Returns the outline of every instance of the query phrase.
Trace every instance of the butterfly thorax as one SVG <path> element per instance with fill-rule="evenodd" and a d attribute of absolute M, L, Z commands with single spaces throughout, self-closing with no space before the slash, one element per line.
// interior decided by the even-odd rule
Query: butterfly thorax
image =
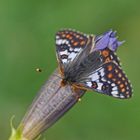
<path fill-rule="evenodd" d="M 65 72 L 64 77 L 61 82 L 61 85 L 64 86 L 67 84 L 71 85 L 76 82 L 76 76 L 72 76 L 74 75 L 70 73 L 66 73 Z"/>

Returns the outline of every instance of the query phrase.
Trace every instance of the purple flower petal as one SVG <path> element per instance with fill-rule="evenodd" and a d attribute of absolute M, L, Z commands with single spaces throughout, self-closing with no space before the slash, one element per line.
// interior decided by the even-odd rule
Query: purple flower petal
<path fill-rule="evenodd" d="M 96 50 L 100 49 L 98 50 L 106 48 L 109 42 L 109 36 L 110 35 L 106 34 L 104 35 L 99 39 L 97 41 L 95 40 L 96 49 L 98 49 Z"/>
<path fill-rule="evenodd" d="M 100 50 L 104 49 L 108 47 L 110 50 L 115 51 L 116 51 L 117 48 L 125 42 L 123 40 L 122 42 L 118 41 L 118 40 L 116 36 L 116 31 L 112 32 L 114 31 L 110 30 L 109 31 L 105 33 L 102 35 L 96 37 L 95 40 L 95 50 Z"/>
<path fill-rule="evenodd" d="M 116 42 L 118 43 L 118 46 L 121 46 L 124 42 L 125 44 L 125 40 L 121 41 Z"/>
<path fill-rule="evenodd" d="M 118 31 L 114 31 L 114 32 L 111 30 L 112 31 L 110 35 L 110 37 L 115 37 L 117 32 Z"/>

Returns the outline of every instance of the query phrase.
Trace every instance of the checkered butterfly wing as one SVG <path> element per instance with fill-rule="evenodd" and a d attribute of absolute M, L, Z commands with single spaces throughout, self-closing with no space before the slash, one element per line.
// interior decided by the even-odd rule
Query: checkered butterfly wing
<path fill-rule="evenodd" d="M 71 65 L 75 63 L 77 64 L 81 62 L 78 62 L 83 60 L 81 59 L 85 57 L 86 54 L 87 56 L 89 52 L 92 45 L 92 37 L 85 34 L 68 29 L 65 30 L 62 30 L 58 32 L 57 31 L 56 38 L 56 49 L 57 57 L 60 67 L 61 71 L 63 68 L 65 71 L 66 67 L 68 69 L 73 66 Z M 84 54 L 83 52 L 84 49 Z"/>
<path fill-rule="evenodd" d="M 100 51 L 99 54 L 100 52 L 99 58 L 97 58 L 97 60 L 100 59 L 100 65 L 96 60 L 95 62 L 93 61 L 92 65 L 94 65 L 94 63 L 98 63 L 98 64 L 95 65 L 94 68 L 89 71 L 89 70 L 83 74 L 79 80 L 80 86 L 85 88 L 88 89 L 94 90 L 100 93 L 101 93 L 118 98 L 124 99 L 126 98 L 130 98 L 132 94 L 132 88 L 130 83 L 128 79 L 125 74 L 121 68 L 118 57 L 114 54 L 114 52 L 106 48 L 106 49 Z M 90 56 L 89 58 L 86 59 L 90 59 Z M 92 55 L 91 53 L 90 55 Z"/>

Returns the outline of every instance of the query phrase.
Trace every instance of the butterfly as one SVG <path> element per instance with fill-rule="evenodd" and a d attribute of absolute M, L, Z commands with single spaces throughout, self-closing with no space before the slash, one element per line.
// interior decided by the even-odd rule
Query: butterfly
<path fill-rule="evenodd" d="M 121 67 L 119 58 L 117 56 L 114 51 L 113 51 L 107 47 L 101 50 L 96 50 L 95 47 L 95 36 L 93 35 L 86 35 L 86 34 L 69 29 L 65 29 L 56 33 L 56 54 L 59 66 L 60 72 L 62 78 L 61 85 L 64 86 L 67 84 L 72 85 L 70 86 L 74 89 L 79 89 L 96 91 L 96 92 L 111 96 L 122 99 L 130 98 L 132 95 L 132 88 L 130 82 L 127 77 L 123 71 Z"/>

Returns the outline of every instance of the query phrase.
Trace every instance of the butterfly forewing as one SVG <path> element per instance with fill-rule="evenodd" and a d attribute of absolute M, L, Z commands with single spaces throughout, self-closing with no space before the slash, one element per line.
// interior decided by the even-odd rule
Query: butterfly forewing
<path fill-rule="evenodd" d="M 74 31 L 70 30 L 66 29 L 68 30 L 63 30 L 58 32 L 56 35 L 56 45 L 57 57 L 59 62 L 62 66 L 68 64 L 73 61 L 76 57 L 78 57 L 81 52 L 82 52 L 84 48 L 88 46 L 89 43 L 90 45 L 91 39 L 90 41 L 90 36 Z"/>

